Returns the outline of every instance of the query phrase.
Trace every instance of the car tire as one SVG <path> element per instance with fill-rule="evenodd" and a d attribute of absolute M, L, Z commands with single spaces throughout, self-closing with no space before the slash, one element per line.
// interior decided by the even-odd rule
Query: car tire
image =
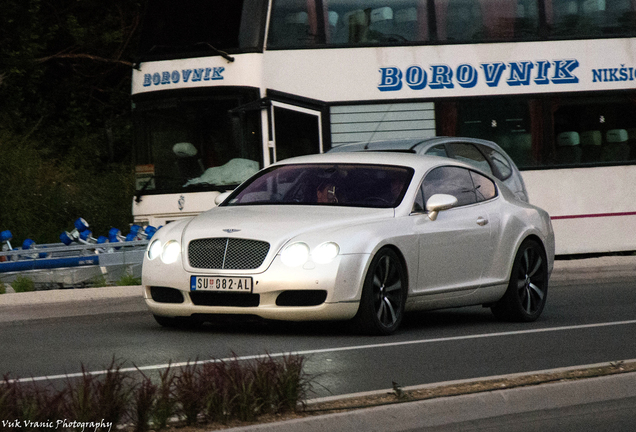
<path fill-rule="evenodd" d="M 544 249 L 538 241 L 529 239 L 522 243 L 515 257 L 507 290 L 504 295 L 491 309 L 496 318 L 506 321 L 521 322 L 531 322 L 536 320 L 541 314 L 545 306 L 548 289 L 548 263 Z"/>
<path fill-rule="evenodd" d="M 384 248 L 379 251 L 372 260 L 366 275 L 363 287 L 359 308 L 353 322 L 356 329 L 366 334 L 381 335 L 390 335 L 396 331 L 403 319 L 404 314 L 408 280 L 406 270 L 401 260 L 395 251 L 389 248 Z"/>
<path fill-rule="evenodd" d="M 172 328 L 179 328 L 184 329 L 195 328 L 201 325 L 202 323 L 191 318 L 185 317 L 169 317 L 157 315 L 153 314 L 155 321 L 163 327 Z"/>

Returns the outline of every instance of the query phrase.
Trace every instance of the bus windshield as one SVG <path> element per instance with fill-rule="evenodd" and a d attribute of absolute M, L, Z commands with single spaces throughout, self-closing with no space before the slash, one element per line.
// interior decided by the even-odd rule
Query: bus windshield
<path fill-rule="evenodd" d="M 243 104 L 238 96 L 211 97 L 167 99 L 158 101 L 137 102 L 135 110 L 136 132 L 136 188 L 138 194 L 175 193 L 202 190 L 225 190 L 236 186 L 259 170 L 261 163 L 261 152 L 260 113 L 256 111 L 245 112 L 240 115 L 231 115 L 228 111 Z"/>
<path fill-rule="evenodd" d="M 219 51 L 233 53 L 259 50 L 262 46 L 267 0 L 217 0 L 213 1 L 181 0 L 177 2 L 169 0 L 149 0 L 139 47 L 139 55 L 142 60 L 166 58 L 181 58 L 218 55 Z"/>

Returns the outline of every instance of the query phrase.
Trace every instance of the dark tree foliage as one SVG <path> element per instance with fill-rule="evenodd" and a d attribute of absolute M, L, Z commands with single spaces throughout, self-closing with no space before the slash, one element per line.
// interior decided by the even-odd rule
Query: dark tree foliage
<path fill-rule="evenodd" d="M 132 137 L 130 113 L 130 81 L 137 41 L 145 0 L 3 0 L 0 16 L 0 230 L 10 229 L 19 241 L 29 236 L 38 243 L 58 241 L 59 232 L 71 228 L 74 219 L 81 216 L 87 219 L 96 234 L 101 234 L 111 226 L 117 226 L 124 231 L 131 220 L 132 181 Z"/>

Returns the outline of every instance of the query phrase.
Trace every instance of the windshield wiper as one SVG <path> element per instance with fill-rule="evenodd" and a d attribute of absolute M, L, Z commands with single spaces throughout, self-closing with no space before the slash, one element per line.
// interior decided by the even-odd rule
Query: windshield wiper
<path fill-rule="evenodd" d="M 208 47 L 209 48 L 215 53 L 219 55 L 225 59 L 229 62 L 234 62 L 235 58 L 229 55 L 227 52 L 220 50 L 209 43 L 207 42 L 199 42 L 194 44 L 195 46 L 199 45 L 203 45 Z"/>
<path fill-rule="evenodd" d="M 199 42 L 189 45 L 154 45 L 148 50 L 146 54 L 151 54 L 157 51 L 169 49 L 176 49 L 183 50 L 190 47 L 196 47 L 202 45 L 208 48 L 216 54 L 224 58 L 229 62 L 234 62 L 235 58 L 231 56 L 226 52 L 219 49 L 207 42 Z"/>
<path fill-rule="evenodd" d="M 135 192 L 134 199 L 136 203 L 140 203 L 142 199 L 142 196 L 146 190 L 148 188 L 155 178 L 155 175 L 151 175 L 148 179 L 139 190 L 137 190 L 136 194 Z"/>

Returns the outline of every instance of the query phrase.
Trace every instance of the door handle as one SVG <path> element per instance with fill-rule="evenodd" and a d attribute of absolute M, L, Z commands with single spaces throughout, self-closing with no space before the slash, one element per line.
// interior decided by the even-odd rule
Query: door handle
<path fill-rule="evenodd" d="M 484 226 L 488 224 L 488 220 L 482 217 L 479 217 L 477 220 L 477 224 L 481 226 Z"/>

